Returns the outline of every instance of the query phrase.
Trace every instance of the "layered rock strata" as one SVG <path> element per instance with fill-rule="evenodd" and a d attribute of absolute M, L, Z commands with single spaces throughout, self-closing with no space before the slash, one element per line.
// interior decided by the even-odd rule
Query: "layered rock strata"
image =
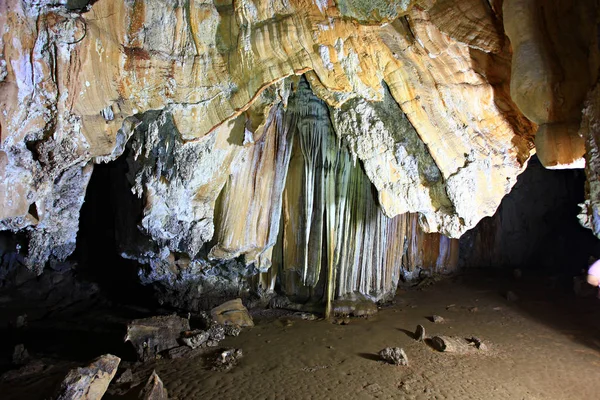
<path fill-rule="evenodd" d="M 535 139 L 538 157 L 547 169 L 584 168 L 586 149 L 583 136 L 579 131 L 583 105 L 587 93 L 597 79 L 600 62 L 597 31 L 598 17 L 598 4 L 594 1 L 577 2 L 533 0 L 508 0 L 503 2 L 504 26 L 513 48 L 512 63 L 511 96 L 526 117 L 540 126 Z"/>
<path fill-rule="evenodd" d="M 420 1 L 412 2 L 317 1 L 297 0 L 282 2 L 255 0 L 212 2 L 197 0 L 165 4 L 165 0 L 95 1 L 80 13 L 53 3 L 9 0 L 0 4 L 0 25 L 5 27 L 0 38 L 0 135 L 0 228 L 29 235 L 26 263 L 40 272 L 47 261 L 63 260 L 73 251 L 80 209 L 94 162 L 110 162 L 125 152 L 130 168 L 127 177 L 141 209 L 124 217 L 120 234 L 120 252 L 149 266 L 140 273 L 143 282 L 160 282 L 169 290 L 202 293 L 212 290 L 223 293 L 244 286 L 250 277 L 259 275 L 263 290 L 273 290 L 278 270 L 285 292 L 300 294 L 325 284 L 327 299 L 356 291 L 380 299 L 392 294 L 401 272 L 407 237 L 419 237 L 421 230 L 458 237 L 485 216 L 492 215 L 527 163 L 536 126 L 523 116 L 510 97 L 510 52 L 497 11 L 485 2 Z M 448 239 L 438 239 L 441 259 L 454 257 Z"/>

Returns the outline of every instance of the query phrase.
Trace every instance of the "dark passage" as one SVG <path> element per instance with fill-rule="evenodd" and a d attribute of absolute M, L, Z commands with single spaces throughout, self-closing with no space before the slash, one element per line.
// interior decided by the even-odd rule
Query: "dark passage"
<path fill-rule="evenodd" d="M 121 257 L 119 247 L 119 241 L 131 239 L 118 237 L 118 223 L 124 224 L 126 219 L 141 220 L 142 201 L 132 194 L 126 175 L 128 168 L 125 154 L 113 162 L 95 165 L 87 190 L 85 200 L 81 210 L 76 250 L 72 257 L 79 265 L 78 269 L 82 278 L 97 283 L 102 293 L 111 300 L 121 303 L 142 305 L 146 307 L 154 304 L 151 290 L 142 286 L 137 276 L 138 266 L 137 262 Z"/>

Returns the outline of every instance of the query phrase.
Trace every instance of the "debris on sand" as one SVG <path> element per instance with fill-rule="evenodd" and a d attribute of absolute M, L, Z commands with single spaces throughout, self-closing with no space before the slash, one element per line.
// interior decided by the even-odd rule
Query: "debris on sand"
<path fill-rule="evenodd" d="M 484 343 L 483 342 L 480 338 L 474 336 L 466 340 L 471 343 L 470 344 L 474 346 L 479 350 L 483 351 L 487 351 L 488 349 L 487 345 Z"/>
<path fill-rule="evenodd" d="M 226 325 L 222 328 L 224 329 L 224 334 L 227 336 L 232 336 L 237 337 L 241 333 L 241 329 L 239 326 L 235 325 Z"/>
<path fill-rule="evenodd" d="M 466 339 L 460 337 L 448 336 L 436 336 L 431 339 L 431 346 L 441 352 L 461 354 L 471 353 L 476 350 L 487 351 L 487 346 L 478 337 L 473 337 Z"/>
<path fill-rule="evenodd" d="M 334 318 L 330 321 L 334 324 L 341 325 L 346 325 L 350 324 L 351 321 L 349 317 L 336 317 L 338 318 Z"/>
<path fill-rule="evenodd" d="M 212 369 L 216 371 L 225 371 L 229 370 L 235 366 L 243 356 L 243 353 L 241 349 L 227 349 L 219 353 L 219 354 L 215 361 Z"/>
<path fill-rule="evenodd" d="M 356 294 L 356 293 L 347 298 L 335 300 L 333 303 L 333 314 L 337 317 L 346 317 L 350 316 L 359 317 L 370 317 L 374 315 L 379 311 L 376 303 L 362 294 Z"/>
<path fill-rule="evenodd" d="M 61 385 L 55 400 L 92 400 L 101 399 L 117 371 L 118 366 L 121 360 L 120 358 L 110 354 L 106 354 L 98 358 L 86 367 L 73 369 L 67 375 Z"/>
<path fill-rule="evenodd" d="M 415 340 L 422 342 L 424 341 L 426 336 L 425 329 L 422 325 L 417 325 L 414 336 Z"/>
<path fill-rule="evenodd" d="M 292 315 L 303 320 L 312 321 L 314 321 L 318 319 L 319 318 L 315 315 L 311 313 L 301 312 L 297 312 Z"/>
<path fill-rule="evenodd" d="M 442 317 L 438 315 L 434 315 L 431 317 L 431 321 L 437 324 L 440 324 L 445 322 L 445 319 Z"/>
<path fill-rule="evenodd" d="M 145 361 L 156 358 L 157 354 L 165 350 L 180 346 L 178 341 L 182 332 L 190 330 L 189 320 L 175 315 L 168 316 L 158 316 L 142 319 L 134 320 L 129 323 L 127 327 L 127 334 L 125 338 L 125 342 L 129 341 L 134 347 L 140 361 Z"/>
<path fill-rule="evenodd" d="M 217 341 L 217 342 L 225 339 L 225 329 L 223 325 L 219 324 L 213 324 L 207 331 L 209 335 L 210 340 Z"/>
<path fill-rule="evenodd" d="M 383 360 L 396 365 L 404 366 L 408 365 L 408 359 L 406 354 L 402 348 L 396 347 L 387 347 L 380 351 L 379 355 Z"/>
<path fill-rule="evenodd" d="M 27 350 L 24 345 L 25 344 L 20 344 L 16 345 L 13 352 L 12 359 L 13 364 L 18 365 L 25 365 L 29 360 L 29 355 Z"/>
<path fill-rule="evenodd" d="M 193 331 L 188 331 L 184 332 L 181 340 L 184 344 L 192 349 L 199 347 L 209 340 L 211 334 L 207 331 L 199 330 L 195 330 Z"/>
<path fill-rule="evenodd" d="M 511 302 L 515 302 L 518 301 L 519 297 L 518 298 L 517 294 L 512 291 L 508 291 L 506 294 L 506 299 Z"/>
<path fill-rule="evenodd" d="M 168 393 L 162 381 L 154 370 L 140 394 L 138 398 L 145 400 L 168 400 Z"/>
<path fill-rule="evenodd" d="M 183 358 L 187 357 L 191 355 L 192 349 L 186 345 L 182 346 L 181 346 L 171 349 L 170 349 L 166 352 L 165 357 L 168 359 L 174 359 Z"/>

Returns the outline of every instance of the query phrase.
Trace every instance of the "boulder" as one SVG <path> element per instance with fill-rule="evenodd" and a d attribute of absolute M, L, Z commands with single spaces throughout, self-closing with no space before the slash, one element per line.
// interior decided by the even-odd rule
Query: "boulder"
<path fill-rule="evenodd" d="M 155 357 L 159 352 L 179 346 L 178 340 L 182 332 L 190 330 L 189 320 L 174 315 L 168 316 L 158 316 L 142 319 L 135 320 L 129 323 L 127 327 L 127 334 L 125 338 L 125 342 L 129 341 L 134 347 L 140 360 L 146 361 Z"/>
<path fill-rule="evenodd" d="M 61 384 L 56 400 L 100 400 L 106 391 L 111 381 L 115 375 L 119 364 L 121 360 L 120 358 L 110 354 L 106 354 L 96 359 L 86 367 L 73 369 L 67 375 Z"/>
<path fill-rule="evenodd" d="M 417 325 L 414 336 L 415 340 L 420 341 L 420 342 L 424 341 L 426 337 L 425 328 L 421 325 Z"/>
<path fill-rule="evenodd" d="M 241 299 L 237 298 L 226 302 L 216 307 L 211 310 L 211 316 L 218 324 L 225 325 L 236 325 L 242 327 L 250 327 L 254 326 L 254 322 L 249 314 L 247 309 L 242 303 Z"/>

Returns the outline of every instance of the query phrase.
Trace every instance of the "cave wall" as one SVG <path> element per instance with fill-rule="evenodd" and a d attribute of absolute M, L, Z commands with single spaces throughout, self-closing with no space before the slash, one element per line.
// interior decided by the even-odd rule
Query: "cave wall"
<path fill-rule="evenodd" d="M 184 143 L 168 112 L 147 112 L 135 123 L 125 146 L 126 171 L 115 170 L 111 181 L 117 181 L 126 175 L 130 190 L 138 200 L 119 199 L 116 220 L 118 250 L 122 256 L 141 263 L 140 276 L 142 283 L 158 287 L 159 296 L 164 302 L 184 308 L 197 309 L 231 296 L 272 295 L 276 291 L 303 302 L 345 298 L 359 294 L 374 301 L 387 300 L 394 295 L 400 278 L 409 279 L 417 277 L 420 270 L 445 274 L 455 270 L 458 258 L 458 242 L 441 235 L 425 233 L 418 222 L 423 216 L 407 213 L 391 218 L 386 216 L 361 161 L 352 156 L 350 138 L 336 134 L 328 105 L 316 96 L 304 78 L 291 83 L 287 107 L 273 106 L 261 136 L 251 136 L 241 124 L 233 123 L 226 129 L 216 131 L 203 141 Z M 414 160 L 415 174 L 419 177 L 418 161 Z"/>
<path fill-rule="evenodd" d="M 401 276 L 415 276 L 420 269 L 454 270 L 458 254 L 457 238 L 496 211 L 503 197 L 510 192 L 535 151 L 546 167 L 563 168 L 582 167 L 585 152 L 588 189 L 580 220 L 598 235 L 597 210 L 597 92 L 588 92 L 598 77 L 597 2 L 536 1 L 426 0 L 396 2 L 271 0 L 217 1 L 189 0 L 172 3 L 164 0 L 65 2 L 6 0 L 0 4 L 0 155 L 0 230 L 20 235 L 24 247 L 18 260 L 37 273 L 66 259 L 75 249 L 81 207 L 94 165 L 113 161 L 125 154 L 128 163 L 127 182 L 136 200 L 126 201 L 115 227 L 119 256 L 142 264 L 138 279 L 159 288 L 169 303 L 196 308 L 202 296 L 232 296 L 251 289 L 272 292 L 277 285 L 290 296 L 331 299 L 358 292 L 376 299 L 389 298 Z"/>

